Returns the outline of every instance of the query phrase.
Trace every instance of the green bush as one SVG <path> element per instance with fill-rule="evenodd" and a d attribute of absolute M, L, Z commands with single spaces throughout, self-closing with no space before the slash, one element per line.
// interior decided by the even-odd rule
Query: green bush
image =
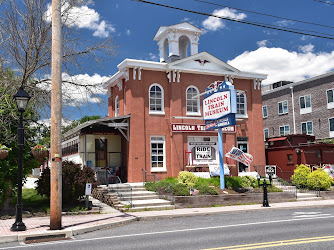
<path fill-rule="evenodd" d="M 190 188 L 185 185 L 185 184 L 178 183 L 173 186 L 173 194 L 176 196 L 190 196 Z"/>
<path fill-rule="evenodd" d="M 162 181 L 167 182 L 168 182 L 172 184 L 173 185 L 178 183 L 178 179 L 174 177 L 169 177 L 167 178 Z"/>
<path fill-rule="evenodd" d="M 302 186 L 307 186 L 307 179 L 309 176 L 311 172 L 310 168 L 302 164 L 301 164 L 294 170 L 294 174 L 291 177 L 291 178 L 297 185 Z"/>
<path fill-rule="evenodd" d="M 192 187 L 196 184 L 198 177 L 194 174 L 190 172 L 186 171 L 180 171 L 178 175 L 178 182 L 182 184 L 185 184 L 188 188 Z"/>
<path fill-rule="evenodd" d="M 86 183 L 90 183 L 95 184 L 95 173 L 91 168 L 85 167 L 82 170 L 80 164 L 77 164 L 71 161 L 62 161 L 62 199 L 63 203 L 69 204 L 73 204 L 78 202 L 79 197 L 85 195 L 85 189 Z M 39 195 L 44 195 L 50 198 L 50 169 L 46 168 L 43 172 L 40 178 L 36 181 L 37 185 L 36 189 Z"/>
<path fill-rule="evenodd" d="M 196 185 L 201 184 L 209 186 L 213 186 L 219 188 L 220 186 L 220 177 L 203 178 L 200 178 L 200 176 L 197 180 Z"/>
<path fill-rule="evenodd" d="M 243 187 L 243 181 L 241 177 L 231 177 L 225 176 L 225 187 L 228 189 L 233 189 L 233 190 Z"/>
<path fill-rule="evenodd" d="M 205 184 L 202 184 L 198 183 L 193 187 L 199 191 L 199 195 L 218 195 L 218 194 L 217 190 Z"/>
<path fill-rule="evenodd" d="M 317 170 L 312 172 L 309 176 L 307 183 L 308 188 L 312 189 L 316 189 L 319 188 L 319 184 L 321 190 L 326 190 L 330 188 L 333 181 L 329 174 L 321 169 L 319 169 Z"/>
<path fill-rule="evenodd" d="M 252 176 L 243 176 L 241 177 L 243 184 L 242 183 L 243 187 L 251 187 L 255 188 L 258 187 L 258 182 L 256 178 Z"/>
<path fill-rule="evenodd" d="M 153 182 L 146 182 L 144 185 L 146 189 L 146 190 L 151 191 L 155 191 L 155 183 Z"/>

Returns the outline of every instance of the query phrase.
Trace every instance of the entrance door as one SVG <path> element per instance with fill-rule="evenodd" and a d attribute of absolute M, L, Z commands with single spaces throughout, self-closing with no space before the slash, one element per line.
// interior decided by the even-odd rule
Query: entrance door
<path fill-rule="evenodd" d="M 95 153 L 96 167 L 105 168 L 107 167 L 107 139 L 95 139 Z"/>
<path fill-rule="evenodd" d="M 238 141 L 237 143 L 237 147 L 243 151 L 244 153 L 248 153 L 248 142 L 246 141 Z M 249 170 L 248 171 L 248 166 L 247 166 L 244 164 L 240 162 L 238 162 L 238 167 L 239 173 L 242 172 L 248 172 Z"/>

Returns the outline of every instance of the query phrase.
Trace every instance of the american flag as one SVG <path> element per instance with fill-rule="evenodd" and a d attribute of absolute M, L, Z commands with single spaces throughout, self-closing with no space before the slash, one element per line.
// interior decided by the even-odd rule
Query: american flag
<path fill-rule="evenodd" d="M 190 188 L 190 195 L 198 195 L 199 191 L 200 190 L 193 189 L 195 188 Z"/>
<path fill-rule="evenodd" d="M 253 156 L 249 154 L 245 153 L 241 150 L 239 148 L 233 147 L 229 152 L 225 154 L 225 157 L 231 158 L 237 161 L 241 162 L 246 165 L 249 166 L 250 164 L 253 160 Z"/>

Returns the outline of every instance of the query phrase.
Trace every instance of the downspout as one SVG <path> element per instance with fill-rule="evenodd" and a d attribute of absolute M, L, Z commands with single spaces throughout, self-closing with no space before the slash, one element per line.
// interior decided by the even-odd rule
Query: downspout
<path fill-rule="evenodd" d="M 292 107 L 293 121 L 293 125 L 294 133 L 292 134 L 296 134 L 296 130 L 295 117 L 294 101 L 294 99 L 293 86 L 290 86 L 291 93 Z"/>
<path fill-rule="evenodd" d="M 87 136 L 85 133 L 84 142 L 84 152 L 85 152 L 84 156 L 85 162 L 84 160 L 84 165 L 87 165 L 87 144 L 86 146 L 87 141 L 86 136 Z"/>

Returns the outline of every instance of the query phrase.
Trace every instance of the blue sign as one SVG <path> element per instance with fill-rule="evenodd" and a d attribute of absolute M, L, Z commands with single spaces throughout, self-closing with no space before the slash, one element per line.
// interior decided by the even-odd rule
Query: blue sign
<path fill-rule="evenodd" d="M 205 128 L 206 130 L 210 130 L 214 129 L 221 128 L 229 126 L 236 125 L 235 116 L 234 112 L 216 120 L 209 120 L 205 121 Z"/>

